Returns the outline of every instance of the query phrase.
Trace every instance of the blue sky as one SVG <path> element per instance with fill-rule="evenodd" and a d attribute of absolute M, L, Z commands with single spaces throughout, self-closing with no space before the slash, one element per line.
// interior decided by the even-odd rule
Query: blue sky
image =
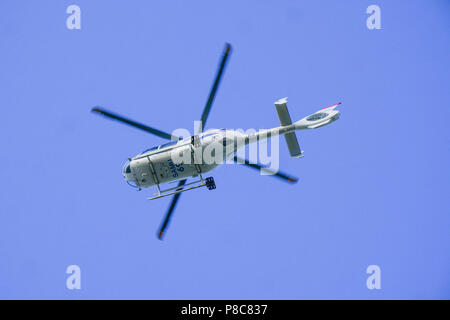
<path fill-rule="evenodd" d="M 3 119 L 0 129 L 2 152 L 0 206 L 0 298 L 56 299 L 385 299 L 450 298 L 450 200 L 449 195 L 450 167 L 449 93 L 450 3 L 444 0 L 426 1 L 216 1 L 22 1 L 2 0 L 0 4 L 0 103 Z M 291 115 L 295 120 L 342 100 L 341 119 L 330 126 L 297 134 L 306 156 L 302 159 L 291 159 L 284 141 L 280 141 L 281 169 L 301 178 L 294 187 L 240 166 L 224 166 L 213 172 L 217 187 L 216 191 L 196 190 L 182 195 L 164 242 L 154 236 L 170 200 L 145 201 L 154 190 L 134 191 L 124 183 L 120 169 L 127 158 L 164 140 L 91 114 L 89 108 L 99 105 L 166 131 L 191 127 L 200 116 L 225 42 L 230 42 L 234 49 L 208 121 L 209 128 L 264 128 L 279 125 L 273 101 L 288 95 Z M 66 266 L 78 264 L 82 271 L 82 290 L 66 290 Z M 66 8 L 72 4 L 80 5 L 82 18 L 81 30 L 66 29 Z M 380 5 L 382 30 L 366 29 L 366 8 L 372 4 Z M 366 289 L 366 267 L 373 264 L 381 266 L 381 290 Z"/>

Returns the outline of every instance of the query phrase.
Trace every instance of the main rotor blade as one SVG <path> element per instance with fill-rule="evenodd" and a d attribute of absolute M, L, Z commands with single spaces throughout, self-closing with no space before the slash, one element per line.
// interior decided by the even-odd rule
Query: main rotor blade
<path fill-rule="evenodd" d="M 171 216 L 176 206 L 178 200 L 181 194 L 181 191 L 180 193 L 176 193 L 173 197 L 168 210 L 164 219 L 162 223 L 158 234 L 158 239 L 162 240 L 164 233 L 165 229 L 166 229 L 171 218 Z M 186 179 L 179 181 L 178 187 L 181 187 L 176 189 L 177 191 L 181 189 L 182 186 L 186 183 Z"/>
<path fill-rule="evenodd" d="M 287 182 L 294 183 L 298 182 L 298 178 L 289 175 L 285 173 L 279 171 L 275 171 L 269 168 L 262 166 L 258 164 L 250 163 L 248 160 L 240 158 L 236 156 L 235 155 L 234 159 L 236 162 L 244 164 L 254 169 L 263 171 L 281 179 Z"/>
<path fill-rule="evenodd" d="M 228 57 L 231 51 L 231 45 L 227 43 L 226 42 L 225 48 L 219 68 L 214 82 L 212 87 L 207 101 L 202 114 L 201 119 L 201 127 L 203 131 L 208 116 L 213 102 L 215 97 L 216 92 L 218 88 L 223 72 L 225 68 Z"/>
<path fill-rule="evenodd" d="M 129 125 L 160 137 L 171 140 L 172 139 L 172 135 L 154 128 L 145 125 L 140 123 L 121 116 L 103 109 L 98 107 L 94 107 L 91 111 L 95 113 L 97 113 L 106 117 Z M 178 137 L 174 137 L 174 141 L 178 139 Z"/>

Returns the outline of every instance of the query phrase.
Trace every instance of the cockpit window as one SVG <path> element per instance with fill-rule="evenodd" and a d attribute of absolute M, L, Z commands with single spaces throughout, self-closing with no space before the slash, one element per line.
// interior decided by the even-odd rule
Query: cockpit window
<path fill-rule="evenodd" d="M 171 141 L 162 145 L 159 147 L 160 149 L 163 148 L 176 144 L 178 141 L 179 140 L 173 140 L 175 141 Z"/>
<path fill-rule="evenodd" d="M 153 151 L 157 149 L 158 149 L 159 146 L 155 146 L 157 147 L 153 147 L 145 150 L 140 154 L 148 153 L 147 152 Z"/>
<path fill-rule="evenodd" d="M 167 143 L 163 144 L 159 146 L 156 146 L 145 150 L 140 154 L 143 154 L 160 149 L 176 144 L 178 141 L 179 140 L 174 140 L 172 141 L 171 141 Z"/>
<path fill-rule="evenodd" d="M 131 173 L 131 169 L 129 164 L 126 168 L 125 173 Z"/>
<path fill-rule="evenodd" d="M 316 121 L 324 118 L 328 116 L 328 114 L 326 113 L 320 112 L 322 113 L 316 113 L 307 117 L 306 120 L 309 121 Z"/>

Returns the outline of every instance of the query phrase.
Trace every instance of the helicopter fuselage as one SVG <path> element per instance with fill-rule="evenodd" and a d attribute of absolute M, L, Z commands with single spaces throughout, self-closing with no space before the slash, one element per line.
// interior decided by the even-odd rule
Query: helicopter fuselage
<path fill-rule="evenodd" d="M 294 123 L 270 129 L 261 130 L 250 134 L 235 130 L 216 129 L 207 131 L 195 136 L 177 140 L 149 149 L 131 159 L 123 166 L 123 176 L 128 183 L 132 183 L 139 188 L 145 188 L 197 176 L 202 173 L 211 171 L 235 154 L 237 150 L 250 143 L 299 130 L 317 128 L 333 122 L 339 118 L 339 111 L 333 109 L 338 105 L 334 105 L 323 109 Z M 195 144 L 193 138 L 198 139 Z"/>
<path fill-rule="evenodd" d="M 222 130 L 209 130 L 198 136 L 199 143 L 196 147 L 192 142 L 192 137 L 185 138 L 152 148 L 130 159 L 123 167 L 123 177 L 129 182 L 134 183 L 137 187 L 144 188 L 197 176 L 201 173 L 209 172 L 215 168 L 236 152 L 238 144 L 226 148 L 230 141 L 241 141 L 241 145 L 245 143 L 245 135 L 239 133 L 234 131 L 221 129 Z"/>

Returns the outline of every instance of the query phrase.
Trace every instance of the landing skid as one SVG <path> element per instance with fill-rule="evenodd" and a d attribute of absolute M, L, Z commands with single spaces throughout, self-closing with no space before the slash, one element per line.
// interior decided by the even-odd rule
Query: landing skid
<path fill-rule="evenodd" d="M 185 184 L 182 186 L 178 186 L 163 190 L 160 190 L 158 185 L 158 192 L 153 195 L 155 196 L 146 199 L 148 200 L 152 200 L 168 196 L 187 191 L 206 186 L 208 190 L 212 190 L 216 188 L 215 184 L 214 179 L 213 177 L 208 177 L 204 181 L 202 177 L 200 180 Z"/>

